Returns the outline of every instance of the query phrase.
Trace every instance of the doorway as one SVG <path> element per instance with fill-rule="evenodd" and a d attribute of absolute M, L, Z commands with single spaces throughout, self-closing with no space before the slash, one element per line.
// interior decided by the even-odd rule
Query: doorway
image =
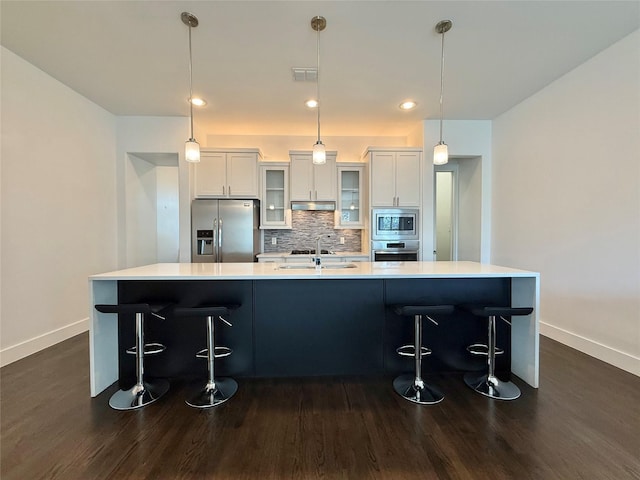
<path fill-rule="evenodd" d="M 179 214 L 178 153 L 128 153 L 126 176 L 126 267 L 133 267 L 147 264 L 179 261 Z"/>
<path fill-rule="evenodd" d="M 482 158 L 478 156 L 450 158 L 446 165 L 434 166 L 434 260 L 439 261 L 481 261 L 482 225 Z"/>
<path fill-rule="evenodd" d="M 435 184 L 434 188 L 435 196 L 435 214 L 434 218 L 435 224 L 435 252 L 434 256 L 436 261 L 457 261 L 458 205 L 457 195 L 458 187 L 458 171 L 457 164 L 448 163 L 442 166 L 435 166 Z"/>

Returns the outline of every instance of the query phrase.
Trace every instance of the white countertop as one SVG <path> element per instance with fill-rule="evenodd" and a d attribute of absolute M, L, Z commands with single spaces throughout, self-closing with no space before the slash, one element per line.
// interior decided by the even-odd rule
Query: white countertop
<path fill-rule="evenodd" d="M 297 269 L 279 269 L 277 264 L 271 263 L 160 263 L 94 275 L 88 278 L 93 281 L 106 280 L 234 280 L 321 279 L 370 279 L 413 278 L 480 278 L 503 277 L 539 277 L 539 273 L 499 266 L 472 262 L 354 262 L 355 268 Z M 303 262 L 299 265 L 309 265 Z"/>

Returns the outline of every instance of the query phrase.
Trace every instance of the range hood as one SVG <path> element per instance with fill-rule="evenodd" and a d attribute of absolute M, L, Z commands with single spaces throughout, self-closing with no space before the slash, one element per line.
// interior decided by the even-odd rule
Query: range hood
<path fill-rule="evenodd" d="M 336 205 L 334 201 L 318 201 L 312 202 L 292 201 L 291 206 L 292 210 L 320 211 L 335 211 Z"/>

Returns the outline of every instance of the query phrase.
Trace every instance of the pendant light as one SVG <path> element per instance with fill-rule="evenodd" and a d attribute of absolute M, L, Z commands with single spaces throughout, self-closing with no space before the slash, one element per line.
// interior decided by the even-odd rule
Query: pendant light
<path fill-rule="evenodd" d="M 326 19 L 321 16 L 316 16 L 312 18 L 311 23 L 312 28 L 317 32 L 317 77 L 316 81 L 317 89 L 316 95 L 317 105 L 317 141 L 313 147 L 312 162 L 319 165 L 326 163 L 326 152 L 325 147 L 320 138 L 320 32 L 326 28 Z"/>
<path fill-rule="evenodd" d="M 189 94 L 190 116 L 190 138 L 185 143 L 185 159 L 189 162 L 200 162 L 200 147 L 193 134 L 193 112 L 192 89 L 192 58 L 191 35 L 191 29 L 198 26 L 199 22 L 196 16 L 188 12 L 182 12 L 181 17 L 182 22 L 189 27 Z"/>
<path fill-rule="evenodd" d="M 436 165 L 442 165 L 448 163 L 448 146 L 442 141 L 443 119 L 443 100 L 444 78 L 444 34 L 451 29 L 453 23 L 449 20 L 442 20 L 436 25 L 435 29 L 437 33 L 441 34 L 442 38 L 441 59 L 441 71 L 440 94 L 440 141 L 434 148 L 434 152 L 433 163 Z"/>

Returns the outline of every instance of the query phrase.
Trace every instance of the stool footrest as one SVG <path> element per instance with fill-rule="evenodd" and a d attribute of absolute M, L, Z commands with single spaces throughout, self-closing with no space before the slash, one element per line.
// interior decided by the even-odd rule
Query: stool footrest
<path fill-rule="evenodd" d="M 234 352 L 231 348 L 223 346 L 216 346 L 214 349 L 214 358 L 220 358 L 229 356 Z M 201 358 L 208 359 L 208 349 L 204 349 L 196 353 L 196 358 Z"/>
<path fill-rule="evenodd" d="M 411 357 L 415 358 L 416 356 L 415 346 L 411 344 L 407 344 L 397 348 L 396 351 L 398 355 L 403 356 Z M 421 347 L 421 356 L 431 355 L 432 351 L 426 347 Z"/>
<path fill-rule="evenodd" d="M 144 345 L 143 351 L 144 355 L 152 355 L 160 353 L 166 350 L 166 346 L 162 344 L 158 343 L 148 343 Z M 126 350 L 127 354 L 135 355 L 137 352 L 137 348 L 138 347 L 134 346 Z"/>
<path fill-rule="evenodd" d="M 488 356 L 488 346 L 485 344 L 476 343 L 468 346 L 467 351 L 473 355 L 482 356 Z M 504 350 L 500 348 L 496 347 L 495 350 L 495 355 L 500 355 L 504 354 Z"/>

